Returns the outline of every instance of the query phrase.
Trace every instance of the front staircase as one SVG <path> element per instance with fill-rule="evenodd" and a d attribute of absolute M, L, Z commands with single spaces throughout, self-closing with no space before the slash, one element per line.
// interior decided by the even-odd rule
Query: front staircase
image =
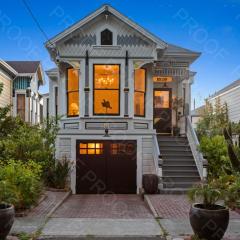
<path fill-rule="evenodd" d="M 160 136 L 158 136 L 158 142 L 160 150 L 161 155 L 163 160 L 162 171 L 162 186 L 160 190 L 161 193 L 185 193 L 188 189 L 201 180 L 194 158 L 191 150 L 189 144 L 187 137 Z"/>

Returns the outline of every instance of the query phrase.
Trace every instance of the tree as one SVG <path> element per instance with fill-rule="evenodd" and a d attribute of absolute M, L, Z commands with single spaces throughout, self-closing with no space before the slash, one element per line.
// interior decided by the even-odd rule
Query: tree
<path fill-rule="evenodd" d="M 199 122 L 197 126 L 197 132 L 200 139 L 204 136 L 208 136 L 210 137 L 223 134 L 223 129 L 229 125 L 228 110 L 227 104 L 226 103 L 222 104 L 221 103 L 219 98 L 217 98 L 214 105 L 208 101 L 206 101 L 205 107 L 202 113 L 202 118 Z"/>

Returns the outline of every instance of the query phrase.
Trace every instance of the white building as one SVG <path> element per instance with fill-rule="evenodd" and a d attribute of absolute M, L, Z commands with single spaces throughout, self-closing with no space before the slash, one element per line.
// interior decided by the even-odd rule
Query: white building
<path fill-rule="evenodd" d="M 109 5 L 105 5 L 48 41 L 46 47 L 57 68 L 45 71 L 49 78 L 49 96 L 45 96 L 45 102 L 48 102 L 48 111 L 51 116 L 59 115 L 64 116 L 60 122 L 60 131 L 57 138 L 57 159 L 66 157 L 73 162 L 73 170 L 71 174 L 71 188 L 74 193 L 137 193 L 142 186 L 142 176 L 149 173 L 158 174 L 162 184 L 162 188 L 187 188 L 203 176 L 203 163 L 196 150 L 196 146 L 189 145 L 188 141 L 194 144 L 194 139 L 191 125 L 188 119 L 191 102 L 191 86 L 195 74 L 189 71 L 190 66 L 201 54 L 165 42 L 158 37 L 152 34 L 123 15 Z M 178 165 L 172 170 L 168 165 L 168 152 L 172 147 L 176 150 L 180 151 L 181 159 L 171 159 Z M 183 103 L 175 112 L 173 105 L 175 99 L 181 99 Z M 172 137 L 173 131 L 179 125 L 181 135 L 186 137 Z M 165 145 L 169 142 L 174 144 L 169 146 L 161 147 L 162 141 Z M 195 173 L 190 175 L 186 165 Z M 173 184 L 168 183 L 171 178 Z M 184 163 L 186 158 L 189 164 Z"/>

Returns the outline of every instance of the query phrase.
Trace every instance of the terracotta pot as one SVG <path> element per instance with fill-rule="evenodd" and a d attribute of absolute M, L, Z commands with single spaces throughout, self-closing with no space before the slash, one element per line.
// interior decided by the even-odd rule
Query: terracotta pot
<path fill-rule="evenodd" d="M 10 231 L 13 224 L 14 220 L 15 213 L 14 208 L 12 205 L 4 204 L 0 204 L 0 239 L 3 240 L 6 238 Z"/>
<path fill-rule="evenodd" d="M 229 210 L 226 208 L 222 206 L 218 205 L 213 205 L 208 209 L 204 209 L 204 208 L 203 204 L 193 204 L 191 207 L 189 215 L 190 217 L 190 221 L 192 228 L 194 232 L 200 239 L 213 240 L 221 240 L 224 235 L 227 229 L 229 222 Z"/>
<path fill-rule="evenodd" d="M 156 194 L 158 191 L 158 176 L 154 174 L 144 174 L 143 177 L 143 186 L 145 193 L 150 194 Z"/>

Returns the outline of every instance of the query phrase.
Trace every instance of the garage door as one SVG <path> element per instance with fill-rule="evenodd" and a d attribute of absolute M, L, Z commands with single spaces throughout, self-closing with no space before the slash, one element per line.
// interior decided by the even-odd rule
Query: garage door
<path fill-rule="evenodd" d="M 76 193 L 87 194 L 120 193 L 125 194 L 136 193 L 136 141 L 85 141 L 79 140 L 76 145 L 77 159 L 77 167 L 76 172 L 77 176 L 76 183 Z"/>

